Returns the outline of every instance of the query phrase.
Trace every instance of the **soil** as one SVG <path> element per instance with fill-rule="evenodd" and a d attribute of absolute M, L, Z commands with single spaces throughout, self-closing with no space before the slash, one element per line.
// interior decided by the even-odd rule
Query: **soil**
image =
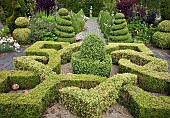
<path fill-rule="evenodd" d="M 71 63 L 69 63 L 61 65 L 61 74 L 68 74 L 73 73 Z M 110 77 L 112 77 L 112 76 L 117 74 L 118 72 L 118 66 L 116 65 L 112 65 L 112 69 L 110 73 Z"/>
<path fill-rule="evenodd" d="M 51 107 L 50 107 L 44 112 L 43 117 L 44 118 L 80 118 L 70 113 L 69 110 L 67 110 L 64 108 L 58 103 L 53 103 Z M 102 118 L 133 118 L 133 116 L 128 112 L 127 108 L 126 108 L 118 103 L 117 104 L 112 107 L 111 107 L 105 112 L 103 114 Z"/>

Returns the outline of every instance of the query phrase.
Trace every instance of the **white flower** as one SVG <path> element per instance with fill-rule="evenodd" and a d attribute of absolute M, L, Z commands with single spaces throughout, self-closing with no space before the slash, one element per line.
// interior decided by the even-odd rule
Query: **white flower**
<path fill-rule="evenodd" d="M 19 44 L 15 42 L 14 45 L 15 49 L 20 49 L 20 45 Z"/>
<path fill-rule="evenodd" d="M 8 39 L 7 37 L 7 41 L 11 43 L 14 42 L 13 37 L 9 37 Z"/>
<path fill-rule="evenodd" d="M 2 40 L 0 40 L 0 44 L 1 44 L 5 41 Z"/>

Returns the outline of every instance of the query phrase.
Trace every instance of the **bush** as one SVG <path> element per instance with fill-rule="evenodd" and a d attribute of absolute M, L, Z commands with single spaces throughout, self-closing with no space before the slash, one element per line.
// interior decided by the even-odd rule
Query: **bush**
<path fill-rule="evenodd" d="M 160 24 L 159 22 L 158 29 L 162 32 L 166 32 L 164 33 L 168 32 L 166 33 L 170 32 L 170 20 L 166 20 L 162 21 Z"/>
<path fill-rule="evenodd" d="M 92 33 L 93 34 L 89 34 L 84 40 L 81 46 L 80 51 L 80 52 L 75 53 L 72 55 L 71 62 L 73 70 L 74 73 L 81 74 L 79 73 L 88 74 L 92 74 L 96 75 L 109 77 L 111 69 L 111 65 L 112 65 L 111 59 L 109 55 L 106 55 L 106 52 L 103 40 L 98 36 L 97 35 Z"/>
<path fill-rule="evenodd" d="M 98 18 L 99 23 L 101 31 L 102 32 L 104 33 L 104 37 L 107 38 L 108 38 L 110 31 L 112 22 L 113 16 L 112 17 L 108 11 L 100 11 Z"/>
<path fill-rule="evenodd" d="M 12 33 L 12 31 L 16 28 L 15 24 L 15 20 L 19 17 L 23 16 L 23 17 L 25 16 L 26 8 L 24 0 L 16 0 L 11 2 L 10 0 L 5 0 L 3 3 L 5 6 L 2 5 L 4 9 L 6 16 L 7 20 L 6 18 L 6 23 L 8 26 L 10 32 Z M 9 6 L 6 6 L 6 4 L 9 4 Z M 9 8 L 6 8 L 7 7 Z"/>
<path fill-rule="evenodd" d="M 84 31 L 85 21 L 84 17 L 85 17 L 83 10 L 81 9 L 77 14 L 73 13 L 72 12 L 71 17 L 72 25 L 76 34 L 80 33 L 83 29 Z"/>
<path fill-rule="evenodd" d="M 29 20 L 27 18 L 23 17 L 18 17 L 15 21 L 16 26 L 22 28 L 28 27 L 29 23 Z"/>
<path fill-rule="evenodd" d="M 30 26 L 31 32 L 31 36 L 29 40 L 30 43 L 33 43 L 37 41 L 56 41 L 57 39 L 57 37 L 55 35 L 56 27 L 55 29 L 56 25 L 55 16 L 50 15 L 47 17 L 48 16 L 44 16 L 46 15 L 42 12 L 38 13 L 36 13 L 35 17 L 30 19 Z"/>
<path fill-rule="evenodd" d="M 163 19 L 164 20 L 170 20 L 170 5 L 169 7 L 170 1 L 168 0 L 160 0 L 160 8 L 161 16 Z"/>
<path fill-rule="evenodd" d="M 69 12 L 66 8 L 62 8 L 58 10 L 58 14 L 61 16 L 66 16 L 70 13 Z"/>
<path fill-rule="evenodd" d="M 127 27 L 126 19 L 124 19 L 124 14 L 120 13 L 118 13 L 115 15 L 115 19 L 113 25 L 112 25 L 109 37 L 109 40 L 113 42 L 132 42 L 131 35 L 130 36 L 129 31 Z"/>
<path fill-rule="evenodd" d="M 169 48 L 170 46 L 170 28 L 169 27 L 170 21 L 166 20 L 164 22 L 163 20 L 160 24 L 159 22 L 158 28 L 160 31 L 155 32 L 153 35 L 153 43 L 157 46 L 161 48 Z"/>
<path fill-rule="evenodd" d="M 112 77 L 113 78 L 108 79 L 97 86 L 88 90 L 86 89 L 82 89 L 75 87 L 70 87 L 64 88 L 59 90 L 60 93 L 59 102 L 61 104 L 68 109 L 74 114 L 75 114 L 80 117 L 84 117 L 93 118 L 95 117 L 98 118 L 102 117 L 102 113 L 107 110 L 110 106 L 116 104 L 116 101 L 118 97 L 118 93 L 120 89 L 120 87 L 125 85 L 128 84 L 135 84 L 137 79 L 137 75 L 136 77 L 135 75 L 126 73 L 127 74 L 119 74 Z"/>
<path fill-rule="evenodd" d="M 76 41 L 75 36 L 75 32 L 72 31 L 71 33 L 70 30 L 71 29 L 73 29 L 72 25 L 71 18 L 68 14 L 68 10 L 64 8 L 61 8 L 58 13 L 59 13 L 59 16 L 58 16 L 56 21 L 57 25 L 55 33 L 57 37 L 57 41 L 66 42 L 75 43 Z M 68 28 L 69 30 L 67 30 Z"/>
<path fill-rule="evenodd" d="M 13 33 L 14 39 L 18 42 L 20 43 L 18 44 L 28 44 L 28 39 L 29 39 L 31 34 L 31 30 L 28 28 L 18 28 L 14 30 Z"/>
<path fill-rule="evenodd" d="M 90 35 L 86 36 L 81 46 L 80 50 L 80 54 L 81 58 L 92 60 L 100 60 L 100 61 L 104 60 L 106 53 L 105 47 L 103 41 L 100 36 L 99 36 L 95 34 L 88 34 Z"/>
<path fill-rule="evenodd" d="M 133 116 L 139 118 L 147 118 L 145 117 L 152 118 L 150 117 L 159 118 L 167 118 L 165 117 L 170 116 L 170 100 L 169 96 L 153 96 L 149 95 L 149 93 L 136 86 L 126 85 L 121 92 L 121 95 L 123 100 L 125 104 L 126 105 Z M 166 104 L 165 102 L 166 100 Z"/>

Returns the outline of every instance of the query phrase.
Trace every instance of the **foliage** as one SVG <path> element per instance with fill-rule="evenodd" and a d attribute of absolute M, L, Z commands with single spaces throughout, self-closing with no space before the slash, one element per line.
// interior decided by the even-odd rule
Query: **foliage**
<path fill-rule="evenodd" d="M 169 7 L 170 1 L 168 0 L 160 0 L 160 8 L 161 16 L 163 19 L 164 20 L 170 20 L 170 5 Z"/>
<path fill-rule="evenodd" d="M 3 24 L 5 24 L 6 18 L 4 11 L 1 5 L 0 7 L 0 22 Z"/>
<path fill-rule="evenodd" d="M 73 67 L 73 72 L 77 74 L 83 73 L 84 74 L 92 74 L 102 76 L 106 76 L 107 78 L 110 74 L 112 61 L 109 55 L 106 55 L 106 52 L 103 40 L 97 35 L 93 33 L 92 33 L 87 36 L 86 35 L 85 39 L 84 39 L 79 52 L 73 54 L 71 59 L 72 69 Z"/>
<path fill-rule="evenodd" d="M 27 18 L 23 17 L 18 17 L 15 21 L 16 26 L 21 28 L 28 27 L 29 23 L 29 20 Z"/>
<path fill-rule="evenodd" d="M 31 33 L 31 30 L 28 28 L 18 28 L 13 31 L 13 36 L 16 41 L 20 43 L 18 44 L 28 44 L 29 42 L 28 41 L 30 37 Z"/>
<path fill-rule="evenodd" d="M 165 20 L 163 21 L 160 23 L 159 23 L 158 27 L 159 31 L 154 33 L 153 36 L 153 43 L 157 46 L 161 48 L 169 48 L 170 46 L 170 30 L 169 26 L 170 22 L 169 20 Z"/>
<path fill-rule="evenodd" d="M 170 115 L 170 101 L 169 96 L 155 96 L 149 95 L 149 93 L 136 86 L 130 86 L 128 85 L 124 87 L 120 94 L 123 100 L 123 103 L 126 105 L 133 116 L 139 118 L 151 117 L 158 118 L 164 118 Z M 166 103 L 163 102 L 166 101 Z"/>
<path fill-rule="evenodd" d="M 67 9 L 63 8 L 61 8 L 61 10 L 60 8 L 58 12 L 59 14 L 59 15 L 56 20 L 57 25 L 56 25 L 55 29 L 56 27 L 55 35 L 56 33 L 57 41 L 66 42 L 74 43 L 76 42 L 74 28 L 72 27 L 71 16 L 67 13 L 69 13 Z"/>
<path fill-rule="evenodd" d="M 129 29 L 128 31 L 126 20 L 124 14 L 120 13 L 116 13 L 114 21 L 111 28 L 109 36 L 109 40 L 113 42 L 132 42 L 131 38 L 131 34 L 129 34 Z"/>
<path fill-rule="evenodd" d="M 112 22 L 112 21 L 114 17 L 111 15 L 110 14 L 108 11 L 100 11 L 98 18 L 99 23 L 101 31 L 102 32 L 104 33 L 104 37 L 108 39 L 108 37 L 109 35 Z"/>
<path fill-rule="evenodd" d="M 81 9 L 77 14 L 73 13 L 71 13 L 71 17 L 72 25 L 76 34 L 80 33 L 83 29 L 84 31 L 85 25 L 85 16 L 83 10 Z"/>
<path fill-rule="evenodd" d="M 62 3 L 64 6 L 66 8 L 70 10 L 71 10 L 76 13 L 81 9 L 83 9 L 85 15 L 87 16 L 91 15 L 89 14 L 90 10 L 90 6 L 94 7 L 93 8 L 92 16 L 93 15 L 95 17 L 97 17 L 100 11 L 103 6 L 103 1 L 99 0 L 73 0 L 75 1 L 67 0 L 62 1 L 64 0 L 58 0 L 58 2 Z"/>
<path fill-rule="evenodd" d="M 50 16 L 46 17 L 48 16 L 44 16 L 46 15 L 42 12 L 38 13 L 37 13 L 34 18 L 31 18 L 30 22 L 31 36 L 29 40 L 30 43 L 33 43 L 37 41 L 53 41 L 57 40 L 57 39 L 55 35 L 55 32 L 56 28 L 55 30 L 56 25 L 55 16 L 48 15 Z"/>
<path fill-rule="evenodd" d="M 15 23 L 15 21 L 18 17 L 25 16 L 26 9 L 24 0 L 12 0 L 12 2 L 8 0 L 6 0 L 4 3 L 8 2 L 6 3 L 9 4 L 9 8 L 6 8 L 6 6 L 3 6 L 3 7 L 5 11 L 6 16 L 7 20 L 6 18 L 6 23 L 9 29 L 10 33 L 12 33 L 12 31 L 16 28 Z M 10 12 L 12 13 L 9 13 Z"/>
<path fill-rule="evenodd" d="M 44 11 L 47 16 L 49 16 L 50 12 L 52 12 L 52 11 L 55 6 L 55 0 L 36 0 L 37 6 L 37 10 L 40 11 Z"/>
<path fill-rule="evenodd" d="M 104 8 L 103 9 L 107 11 L 109 11 L 110 14 L 114 13 L 116 10 L 116 0 L 103 0 Z"/>
<path fill-rule="evenodd" d="M 100 36 L 99 36 L 95 34 L 91 33 L 92 34 L 87 35 L 83 41 L 82 46 L 81 44 L 80 52 L 81 52 L 80 54 L 81 58 L 84 58 L 88 60 L 98 60 L 102 61 L 105 57 L 106 53 L 105 50 L 106 52 L 104 45 L 104 43 Z"/>
<path fill-rule="evenodd" d="M 5 52 L 11 52 L 20 48 L 20 45 L 14 41 L 13 37 L 0 37 L 0 53 Z"/>

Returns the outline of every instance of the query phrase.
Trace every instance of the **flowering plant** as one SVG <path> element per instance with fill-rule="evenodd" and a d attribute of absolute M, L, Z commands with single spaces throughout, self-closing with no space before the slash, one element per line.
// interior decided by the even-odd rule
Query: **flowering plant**
<path fill-rule="evenodd" d="M 83 39 L 83 35 L 80 33 L 76 35 L 76 40 L 77 42 L 82 40 Z"/>
<path fill-rule="evenodd" d="M 0 53 L 3 52 L 9 52 L 14 51 L 20 49 L 20 45 L 12 38 L 14 37 L 10 37 L 6 36 L 7 37 L 0 37 Z"/>

